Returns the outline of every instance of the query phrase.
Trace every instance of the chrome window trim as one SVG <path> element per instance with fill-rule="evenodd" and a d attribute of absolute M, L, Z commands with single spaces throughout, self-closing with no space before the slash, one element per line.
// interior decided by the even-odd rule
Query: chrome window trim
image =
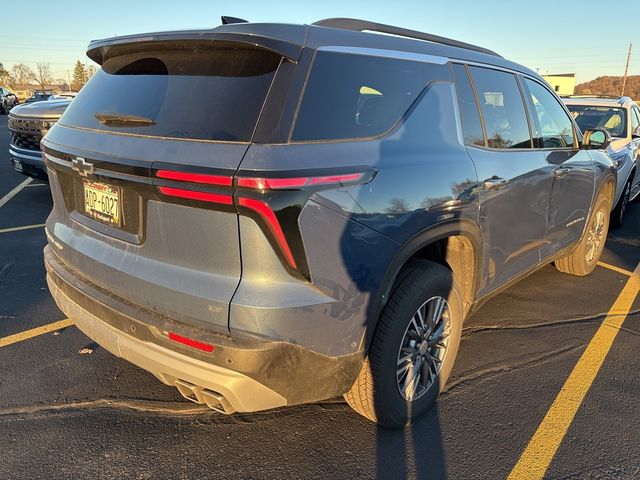
<path fill-rule="evenodd" d="M 416 61 L 424 63 L 431 63 L 440 65 L 444 65 L 449 62 L 449 58 L 445 57 L 425 54 L 394 50 L 380 49 L 364 47 L 341 46 L 335 45 L 337 46 L 322 46 L 317 49 L 317 51 L 363 55 L 370 56 L 403 60 Z"/>

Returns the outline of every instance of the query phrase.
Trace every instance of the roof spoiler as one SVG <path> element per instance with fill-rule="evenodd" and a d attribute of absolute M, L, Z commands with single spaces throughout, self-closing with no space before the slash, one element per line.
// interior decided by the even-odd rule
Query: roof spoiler
<path fill-rule="evenodd" d="M 258 46 L 282 56 L 295 63 L 299 60 L 302 50 L 302 45 L 297 44 L 265 36 L 238 32 L 218 31 L 213 29 L 204 31 L 181 31 L 131 35 L 90 41 L 87 51 L 87 56 L 92 60 L 100 65 L 110 57 L 114 48 L 139 44 L 177 41 L 215 40 L 241 43 L 250 46 Z"/>

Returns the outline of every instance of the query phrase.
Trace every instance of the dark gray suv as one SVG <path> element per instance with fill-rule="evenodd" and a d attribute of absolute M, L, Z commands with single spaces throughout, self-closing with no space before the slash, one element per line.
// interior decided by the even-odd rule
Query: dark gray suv
<path fill-rule="evenodd" d="M 111 352 L 149 371 L 193 401 L 226 413 L 255 411 L 343 396 L 357 412 L 385 426 L 402 427 L 430 408 L 452 370 L 464 319 L 485 299 L 550 261 L 562 272 L 585 276 L 593 270 L 603 248 L 616 180 L 614 166 L 605 152 L 609 135 L 602 131 L 579 131 L 562 103 L 537 74 L 486 49 L 423 33 L 352 19 L 329 19 L 310 25 L 231 23 L 209 30 L 156 33 L 93 41 L 87 55 L 102 66 L 41 142 L 55 204 L 47 223 L 48 246 L 44 249 L 48 284 L 60 308 L 85 333 Z"/>

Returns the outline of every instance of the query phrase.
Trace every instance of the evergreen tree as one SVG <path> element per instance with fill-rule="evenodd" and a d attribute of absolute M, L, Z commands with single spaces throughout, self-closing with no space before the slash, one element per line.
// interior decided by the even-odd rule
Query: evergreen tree
<path fill-rule="evenodd" d="M 75 65 L 73 73 L 73 76 L 71 84 L 71 89 L 76 92 L 80 90 L 83 87 L 87 80 L 87 77 L 85 69 L 82 63 L 78 60 Z"/>

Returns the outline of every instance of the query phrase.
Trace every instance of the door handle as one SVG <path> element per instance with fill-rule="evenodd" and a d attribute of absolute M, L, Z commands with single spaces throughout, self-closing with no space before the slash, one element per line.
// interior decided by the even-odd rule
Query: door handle
<path fill-rule="evenodd" d="M 555 176 L 560 177 L 561 177 L 569 173 L 572 169 L 569 167 L 559 167 L 555 169 L 554 168 L 553 172 Z"/>
<path fill-rule="evenodd" d="M 484 180 L 483 184 L 486 189 L 492 189 L 498 187 L 507 183 L 506 179 L 495 176 L 492 176 L 491 178 Z"/>

